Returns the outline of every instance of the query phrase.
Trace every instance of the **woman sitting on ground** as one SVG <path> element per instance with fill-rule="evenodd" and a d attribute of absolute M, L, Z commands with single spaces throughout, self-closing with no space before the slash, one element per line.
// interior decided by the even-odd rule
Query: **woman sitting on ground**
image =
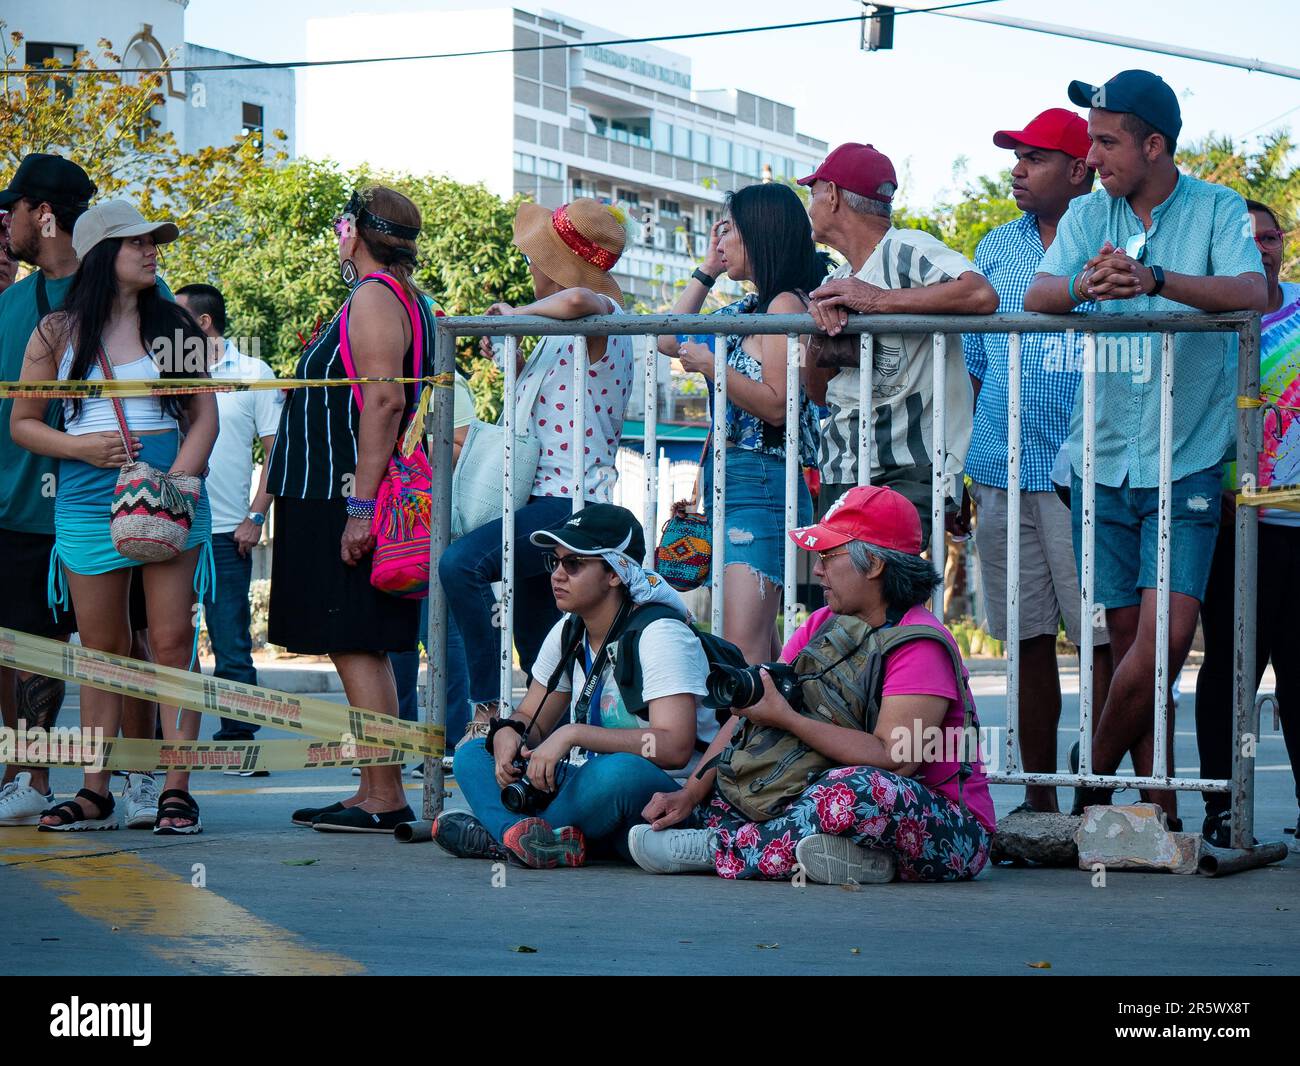
<path fill-rule="evenodd" d="M 726 777 L 719 779 L 717 766 L 691 778 L 682 790 L 657 794 L 642 813 L 651 824 L 632 827 L 627 844 L 641 868 L 654 873 L 714 872 L 725 878 L 789 879 L 799 867 L 809 880 L 825 883 L 968 880 L 984 867 L 996 820 L 975 737 L 974 707 L 955 640 L 924 604 L 941 578 L 921 557 L 921 527 L 915 507 L 899 493 L 881 486 L 850 489 L 818 525 L 790 533 L 800 547 L 819 554 L 814 570 L 825 590 L 828 606 L 814 613 L 788 642 L 782 656 L 804 680 L 800 686 L 802 713 L 779 693 L 764 670 L 764 692 L 754 705 L 737 710 L 700 764 L 707 768 L 743 719 L 746 723 L 723 760 Z M 884 653 L 878 699 L 870 679 L 873 645 Z M 668 829 L 684 822 L 704 828 Z"/>

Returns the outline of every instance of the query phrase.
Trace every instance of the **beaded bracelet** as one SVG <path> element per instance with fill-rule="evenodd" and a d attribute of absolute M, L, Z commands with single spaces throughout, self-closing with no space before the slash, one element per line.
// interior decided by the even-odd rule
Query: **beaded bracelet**
<path fill-rule="evenodd" d="M 346 503 L 347 514 L 351 518 L 369 519 L 374 517 L 375 499 L 365 499 L 349 496 Z"/>

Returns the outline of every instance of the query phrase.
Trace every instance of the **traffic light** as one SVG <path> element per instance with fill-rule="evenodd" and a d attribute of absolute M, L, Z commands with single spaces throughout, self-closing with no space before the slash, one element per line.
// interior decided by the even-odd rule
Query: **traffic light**
<path fill-rule="evenodd" d="M 871 51 L 892 49 L 895 11 L 893 7 L 863 2 L 861 50 Z"/>

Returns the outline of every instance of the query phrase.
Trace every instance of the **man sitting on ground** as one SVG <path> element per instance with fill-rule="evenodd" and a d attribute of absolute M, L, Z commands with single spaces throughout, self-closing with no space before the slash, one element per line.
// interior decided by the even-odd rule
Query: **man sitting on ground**
<path fill-rule="evenodd" d="M 556 605 L 567 614 L 549 631 L 536 660 L 529 692 L 511 718 L 493 720 L 487 737 L 471 741 L 456 750 L 453 770 L 472 812 L 445 812 L 434 826 L 434 840 L 456 856 L 515 860 L 534 868 L 583 865 L 589 841 L 594 850 L 626 858 L 625 837 L 652 795 L 680 788 L 672 773 L 686 774 L 718 731 L 716 716 L 701 707 L 709 665 L 680 598 L 659 576 L 640 567 L 646 551 L 642 529 L 632 512 L 611 504 L 592 504 L 561 525 L 534 533 L 532 543 L 553 549 L 547 560 Z"/>

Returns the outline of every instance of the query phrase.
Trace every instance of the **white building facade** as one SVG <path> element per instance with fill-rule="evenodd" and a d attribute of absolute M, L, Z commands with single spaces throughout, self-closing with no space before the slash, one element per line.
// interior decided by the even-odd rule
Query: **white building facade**
<path fill-rule="evenodd" d="M 155 68 L 168 63 L 179 66 L 252 62 L 247 58 L 191 44 L 185 41 L 185 13 L 189 0 L 59 0 L 43 3 L 26 0 L 0 0 L 0 18 L 7 34 L 16 30 L 24 36 L 16 57 L 23 66 L 37 67 L 50 57 L 68 63 L 79 50 L 89 51 L 97 63 L 102 63 L 99 39 L 107 39 L 128 68 Z M 165 75 L 162 87 L 163 102 L 153 114 L 184 151 L 229 144 L 244 133 L 283 130 L 289 138 L 284 142 L 267 138 L 270 146 L 295 154 L 295 73 L 291 70 L 263 70 L 187 72 L 179 70 Z"/>
<path fill-rule="evenodd" d="M 524 193 L 549 208 L 581 196 L 628 203 L 640 224 L 637 241 L 627 249 L 614 273 L 627 295 L 654 308 L 673 299 L 673 285 L 686 279 L 705 250 L 708 234 L 728 191 L 765 179 L 792 179 L 810 173 L 827 152 L 827 143 L 797 131 L 792 107 L 740 89 L 696 89 L 689 58 L 651 45 L 618 43 L 619 34 L 551 12 L 503 8 L 494 10 L 351 16 L 308 21 L 308 59 L 458 52 L 541 46 L 541 51 L 399 63 L 383 67 L 382 96 L 368 97 L 364 117 L 356 113 L 360 82 L 381 68 L 349 67 L 308 69 L 301 74 L 300 133 L 303 153 L 390 170 L 445 174 L 459 181 L 481 182 L 500 196 Z M 410 104 L 421 118 L 412 123 L 411 107 L 384 105 L 384 99 Z"/>

